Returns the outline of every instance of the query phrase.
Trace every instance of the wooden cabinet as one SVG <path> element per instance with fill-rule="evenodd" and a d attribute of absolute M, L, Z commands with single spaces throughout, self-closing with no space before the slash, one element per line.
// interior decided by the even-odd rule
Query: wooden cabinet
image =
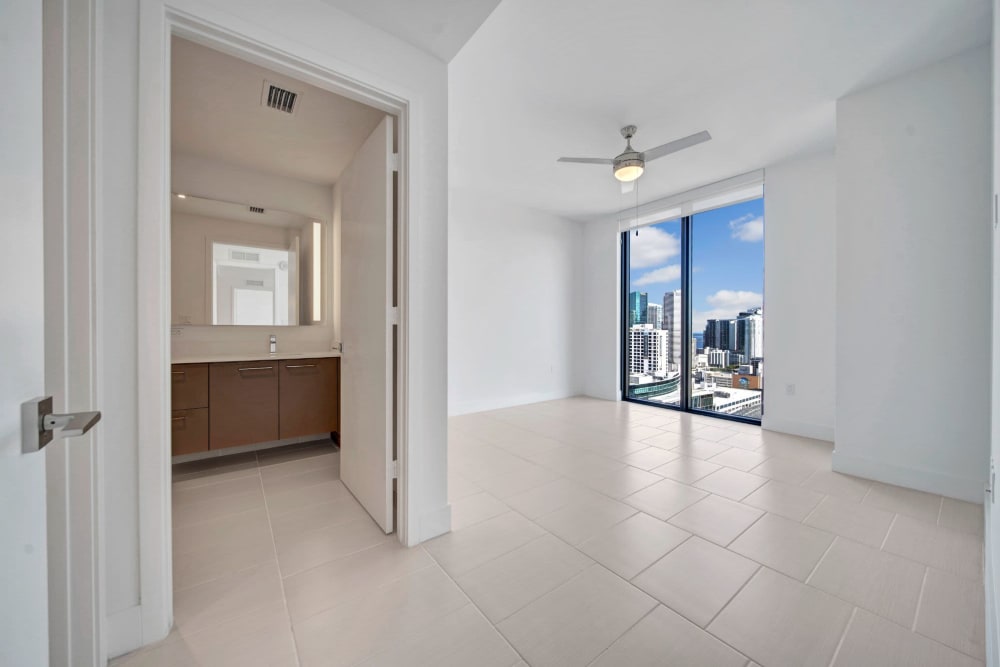
<path fill-rule="evenodd" d="M 172 455 L 176 456 L 206 451 L 209 449 L 208 389 L 209 385 L 209 373 L 207 364 L 181 364 L 172 366 L 171 373 L 172 382 L 171 397 Z"/>
<path fill-rule="evenodd" d="M 209 447 L 215 449 L 271 441 L 279 439 L 278 390 L 278 361 L 248 361 L 236 363 L 214 363 L 210 365 L 209 378 Z"/>
<path fill-rule="evenodd" d="M 322 436 L 339 431 L 340 393 L 340 359 L 322 358 L 250 361 L 234 363 L 178 364 L 172 366 L 172 452 L 174 456 L 313 435 Z"/>
<path fill-rule="evenodd" d="M 280 438 L 288 438 L 321 433 L 331 433 L 339 430 L 339 358 L 321 358 L 319 359 L 287 360 L 279 362 L 279 428 Z"/>
<path fill-rule="evenodd" d="M 178 364 L 172 366 L 171 372 L 172 384 L 172 410 L 184 410 L 198 408 L 207 408 L 209 403 L 208 389 L 209 385 L 208 370 L 208 364 Z"/>
<path fill-rule="evenodd" d="M 178 410 L 172 411 L 172 455 L 176 456 L 206 451 L 209 449 L 209 417 L 207 408 L 197 408 L 199 409 Z"/>

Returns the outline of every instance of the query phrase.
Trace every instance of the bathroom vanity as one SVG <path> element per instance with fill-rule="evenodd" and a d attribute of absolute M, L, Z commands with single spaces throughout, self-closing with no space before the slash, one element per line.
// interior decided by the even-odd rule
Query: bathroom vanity
<path fill-rule="evenodd" d="M 171 368 L 172 386 L 172 455 L 178 456 L 236 447 L 255 445 L 311 436 L 330 436 L 339 433 L 340 361 L 338 352 L 284 354 L 191 356 L 175 358 Z"/>

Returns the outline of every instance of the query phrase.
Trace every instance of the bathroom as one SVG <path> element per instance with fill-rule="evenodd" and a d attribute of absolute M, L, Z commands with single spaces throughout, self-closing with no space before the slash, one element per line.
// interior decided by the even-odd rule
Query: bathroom
<path fill-rule="evenodd" d="M 398 120 L 384 111 L 197 42 L 173 36 L 171 45 L 170 378 L 174 606 L 177 626 L 182 633 L 207 611 L 204 597 L 221 586 L 248 585 L 245 576 L 279 582 L 349 552 L 384 543 L 395 529 L 396 496 L 394 423 L 400 318 L 398 306 L 398 159 L 394 159 Z"/>

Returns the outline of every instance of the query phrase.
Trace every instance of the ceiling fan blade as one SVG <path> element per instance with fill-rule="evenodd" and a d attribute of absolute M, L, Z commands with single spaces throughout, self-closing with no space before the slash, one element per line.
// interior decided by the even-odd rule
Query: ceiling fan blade
<path fill-rule="evenodd" d="M 647 162 L 679 151 L 707 141 L 712 138 L 708 131 L 702 131 L 683 138 L 661 145 L 643 152 L 644 158 Z"/>
<path fill-rule="evenodd" d="M 582 158 L 562 157 L 556 160 L 560 162 L 575 163 L 596 164 L 613 165 L 614 161 L 613 159 L 599 158 Z"/>
<path fill-rule="evenodd" d="M 630 181 L 626 182 L 621 182 L 621 194 L 627 194 L 633 191 L 635 186 L 635 181 Z"/>

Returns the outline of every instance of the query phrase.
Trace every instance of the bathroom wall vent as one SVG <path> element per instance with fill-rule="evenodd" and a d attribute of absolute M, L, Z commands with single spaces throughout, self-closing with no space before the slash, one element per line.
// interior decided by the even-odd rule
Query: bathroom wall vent
<path fill-rule="evenodd" d="M 266 211 L 265 210 L 264 208 L 251 205 L 248 208 L 250 212 L 258 214 L 262 214 Z"/>
<path fill-rule="evenodd" d="M 239 250 L 230 250 L 230 259 L 232 260 L 252 262 L 260 262 L 260 254 L 255 252 L 251 252 Z"/>
<path fill-rule="evenodd" d="M 249 286 L 264 287 L 264 281 L 262 280 L 247 280 L 245 285 Z"/>
<path fill-rule="evenodd" d="M 276 86 L 265 80 L 263 85 L 262 96 L 262 104 L 266 107 L 290 114 L 295 112 L 297 102 L 299 98 L 299 94 L 295 92 Z"/>

